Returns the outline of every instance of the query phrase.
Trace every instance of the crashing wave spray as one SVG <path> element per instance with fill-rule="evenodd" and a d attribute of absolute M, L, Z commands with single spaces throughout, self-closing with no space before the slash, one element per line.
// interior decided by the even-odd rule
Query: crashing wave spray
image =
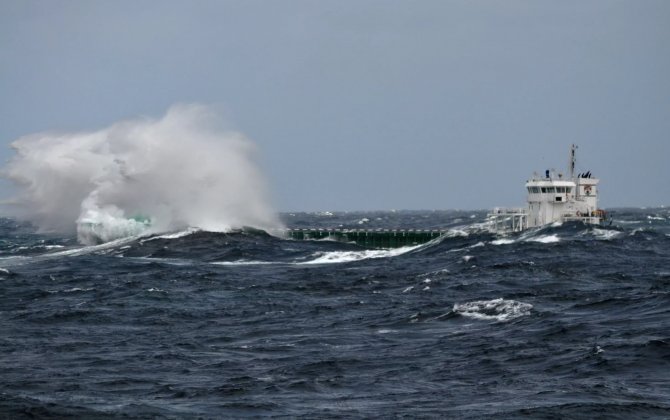
<path fill-rule="evenodd" d="M 192 227 L 213 231 L 222 231 L 249 226 L 261 229 L 273 229 L 280 226 L 277 216 L 269 203 L 266 183 L 254 159 L 255 147 L 244 135 L 226 129 L 212 108 L 200 105 L 175 105 L 160 119 L 142 119 L 119 122 L 99 131 L 63 134 L 41 133 L 22 137 L 11 144 L 16 152 L 3 173 L 19 186 L 19 195 L 13 200 L 15 216 L 31 220 L 44 230 L 69 231 L 76 229 L 80 241 L 87 244 L 107 241 L 144 232 L 162 232 Z"/>

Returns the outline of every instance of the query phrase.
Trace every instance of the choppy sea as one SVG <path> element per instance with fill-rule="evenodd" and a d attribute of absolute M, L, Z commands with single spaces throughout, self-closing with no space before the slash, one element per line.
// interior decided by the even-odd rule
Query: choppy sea
<path fill-rule="evenodd" d="M 485 211 L 298 213 L 281 215 L 288 227 L 403 228 L 446 228 L 451 233 L 429 244 L 392 250 L 367 250 L 356 245 L 329 241 L 292 241 L 254 230 L 220 233 L 193 230 L 125 239 L 97 246 L 80 246 L 75 238 L 37 232 L 31 225 L 0 218 L 0 418 L 223 418 L 256 417 L 303 418 L 492 418 L 670 418 L 670 208 L 615 209 L 611 227 L 594 227 L 572 222 L 499 237 L 484 230 Z"/>

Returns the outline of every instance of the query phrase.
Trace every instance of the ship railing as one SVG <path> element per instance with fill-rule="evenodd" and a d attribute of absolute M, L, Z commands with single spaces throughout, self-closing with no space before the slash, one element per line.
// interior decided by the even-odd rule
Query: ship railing
<path fill-rule="evenodd" d="M 563 221 L 568 222 L 581 222 L 589 224 L 597 224 L 601 223 L 604 219 L 598 215 L 588 215 L 590 214 L 582 215 L 578 215 L 574 213 L 566 213 L 562 215 Z"/>
<path fill-rule="evenodd" d="M 488 214 L 489 216 L 504 215 L 511 215 L 526 214 L 526 209 L 524 208 L 512 208 L 500 207 L 496 207 Z"/>
<path fill-rule="evenodd" d="M 490 228 L 493 232 L 498 233 L 518 232 L 527 228 L 528 214 L 524 208 L 511 208 L 495 207 L 491 213 L 487 214 L 487 218 L 490 224 Z"/>

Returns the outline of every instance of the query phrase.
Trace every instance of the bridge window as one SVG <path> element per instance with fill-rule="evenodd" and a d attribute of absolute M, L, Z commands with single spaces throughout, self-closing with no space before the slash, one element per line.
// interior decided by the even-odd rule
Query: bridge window
<path fill-rule="evenodd" d="M 550 193 L 554 193 L 556 192 L 554 187 L 547 187 L 547 192 Z"/>

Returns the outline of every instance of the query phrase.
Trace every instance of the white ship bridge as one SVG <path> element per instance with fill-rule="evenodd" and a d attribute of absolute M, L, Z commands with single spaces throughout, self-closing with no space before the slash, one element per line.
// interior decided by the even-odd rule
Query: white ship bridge
<path fill-rule="evenodd" d="M 536 174 L 525 184 L 527 191 L 527 208 L 495 208 L 489 215 L 493 230 L 498 232 L 505 231 L 519 231 L 529 228 L 541 226 L 557 222 L 578 221 L 590 224 L 601 224 L 605 219 L 606 215 L 603 210 L 598 209 L 598 187 L 599 179 L 593 177 L 590 171 L 574 175 L 576 146 L 572 145 L 570 153 L 570 162 L 567 178 L 561 173 L 547 169 L 543 176 Z"/>

